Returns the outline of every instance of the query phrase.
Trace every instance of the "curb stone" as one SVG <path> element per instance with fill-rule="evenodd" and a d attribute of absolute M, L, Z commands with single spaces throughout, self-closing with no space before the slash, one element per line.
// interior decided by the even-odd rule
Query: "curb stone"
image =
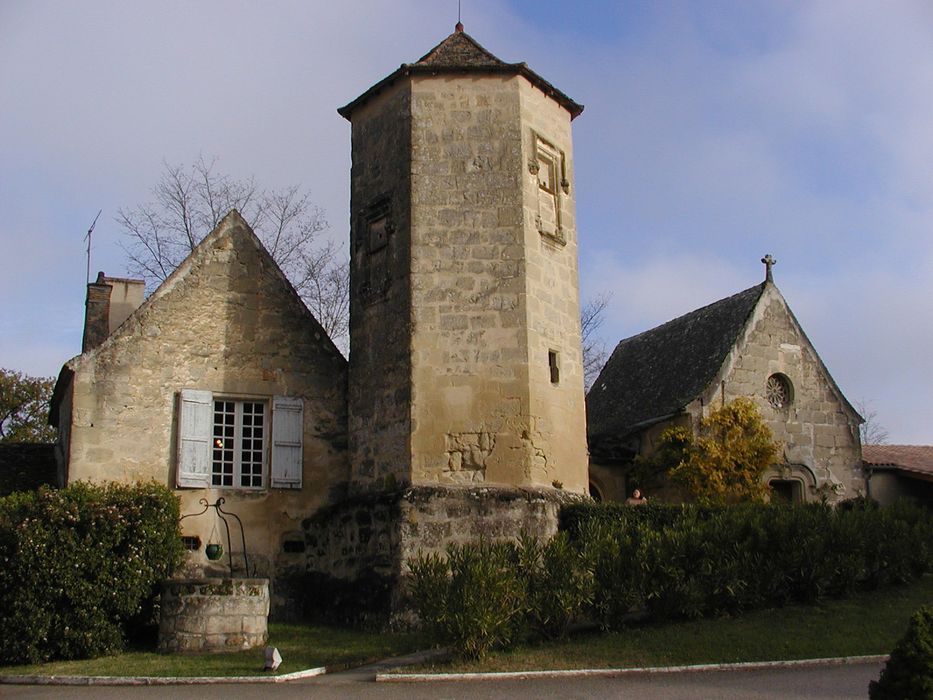
<path fill-rule="evenodd" d="M 797 660 L 760 662 L 710 664 L 617 669 L 583 669 L 559 670 L 502 672 L 448 673 L 397 673 L 377 673 L 376 682 L 407 682 L 500 680 L 544 678 L 601 677 L 612 677 L 632 675 L 725 671 L 760 670 L 820 666 L 839 665 L 859 663 L 882 662 L 888 660 L 888 655 L 867 655 L 861 656 Z"/>
<path fill-rule="evenodd" d="M 203 685 L 208 684 L 280 683 L 323 675 L 328 671 L 324 666 L 281 675 L 271 676 L 192 677 L 154 677 L 150 676 L 136 677 L 102 676 L 48 676 L 34 675 L 0 676 L 0 684 L 43 685 L 81 686 L 94 685 L 119 686 Z"/>
<path fill-rule="evenodd" d="M 722 671 L 760 670 L 855 663 L 883 662 L 888 659 L 888 655 L 868 655 L 862 656 L 783 661 L 690 665 L 619 669 L 584 669 L 537 671 L 466 673 L 413 674 L 375 673 L 375 682 L 407 682 L 499 680 L 541 678 L 612 677 L 641 674 L 653 674 Z M 0 676 L 0 684 L 82 686 L 158 686 L 181 685 L 236 684 L 252 683 L 257 684 L 281 683 L 324 675 L 329 672 L 326 667 L 319 667 L 275 676 L 187 677 L 175 677 L 63 676 L 24 675 Z"/>

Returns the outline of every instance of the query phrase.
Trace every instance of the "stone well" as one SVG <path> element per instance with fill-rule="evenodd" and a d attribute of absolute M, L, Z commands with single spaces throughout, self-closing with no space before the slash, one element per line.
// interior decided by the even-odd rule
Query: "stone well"
<path fill-rule="evenodd" d="M 245 650 L 265 645 L 268 638 L 269 580 L 262 578 L 202 578 L 198 579 L 171 579 L 163 582 L 158 647 L 160 652 L 212 652 Z"/>

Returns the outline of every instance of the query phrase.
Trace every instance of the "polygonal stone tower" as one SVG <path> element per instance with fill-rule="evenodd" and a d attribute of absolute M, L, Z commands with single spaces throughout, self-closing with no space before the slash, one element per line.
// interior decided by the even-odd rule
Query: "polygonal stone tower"
<path fill-rule="evenodd" d="M 456 31 L 414 64 L 405 64 L 338 112 L 352 123 L 350 376 L 349 426 L 353 489 L 359 492 L 388 490 L 403 485 L 447 485 L 541 487 L 586 493 L 587 461 L 571 134 L 571 121 L 583 108 L 521 63 L 507 64 L 487 51 L 458 26 Z"/>

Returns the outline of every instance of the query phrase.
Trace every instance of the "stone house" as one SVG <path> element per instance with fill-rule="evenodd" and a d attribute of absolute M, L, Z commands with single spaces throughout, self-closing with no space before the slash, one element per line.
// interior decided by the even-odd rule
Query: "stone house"
<path fill-rule="evenodd" d="M 346 389 L 347 363 L 242 218 L 234 210 L 144 302 L 140 281 L 100 277 L 89 286 L 84 352 L 63 365 L 54 393 L 50 421 L 59 428 L 59 459 L 65 484 L 79 480 L 156 481 L 177 489 L 183 514 L 202 512 L 202 498 L 213 504 L 220 496 L 243 521 L 251 568 L 264 575 L 275 569 L 305 566 L 299 550 L 284 543 L 303 540 L 301 523 L 347 482 Z M 212 509 L 202 517 L 185 519 L 184 532 L 195 550 L 191 562 L 210 568 L 202 553 L 209 542 L 227 546 L 222 525 Z M 245 569 L 238 532 L 234 531 L 232 561 L 238 571 Z"/>
<path fill-rule="evenodd" d="M 889 505 L 900 499 L 909 499 L 929 506 L 933 505 L 933 445 L 884 445 L 863 445 L 862 452 L 868 495 L 882 505 Z"/>
<path fill-rule="evenodd" d="M 764 476 L 774 495 L 796 501 L 811 501 L 824 496 L 833 501 L 865 494 L 858 426 L 863 421 L 838 387 L 774 283 L 771 272 L 772 259 L 766 257 L 766 281 L 620 342 L 587 395 L 588 438 L 590 453 L 590 488 L 594 497 L 622 501 L 633 486 L 631 472 L 636 456 L 652 454 L 662 430 L 675 423 L 693 428 L 709 411 L 738 397 L 752 397 L 781 447 L 781 458 Z M 676 501 L 684 496 L 663 481 L 650 485 L 651 495 Z"/>

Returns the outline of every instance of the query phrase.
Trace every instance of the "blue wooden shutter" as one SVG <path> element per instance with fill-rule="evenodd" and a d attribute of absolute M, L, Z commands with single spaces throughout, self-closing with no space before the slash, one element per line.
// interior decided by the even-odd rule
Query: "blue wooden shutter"
<path fill-rule="evenodd" d="M 178 428 L 177 483 L 179 487 L 204 488 L 210 486 L 211 460 L 211 442 L 213 418 L 213 397 L 210 391 L 185 389 L 181 391 Z"/>
<path fill-rule="evenodd" d="M 297 489 L 302 488 L 302 471 L 303 463 L 302 448 L 303 426 L 303 400 L 299 398 L 276 396 L 273 400 L 272 425 L 272 450 L 271 487 Z"/>

